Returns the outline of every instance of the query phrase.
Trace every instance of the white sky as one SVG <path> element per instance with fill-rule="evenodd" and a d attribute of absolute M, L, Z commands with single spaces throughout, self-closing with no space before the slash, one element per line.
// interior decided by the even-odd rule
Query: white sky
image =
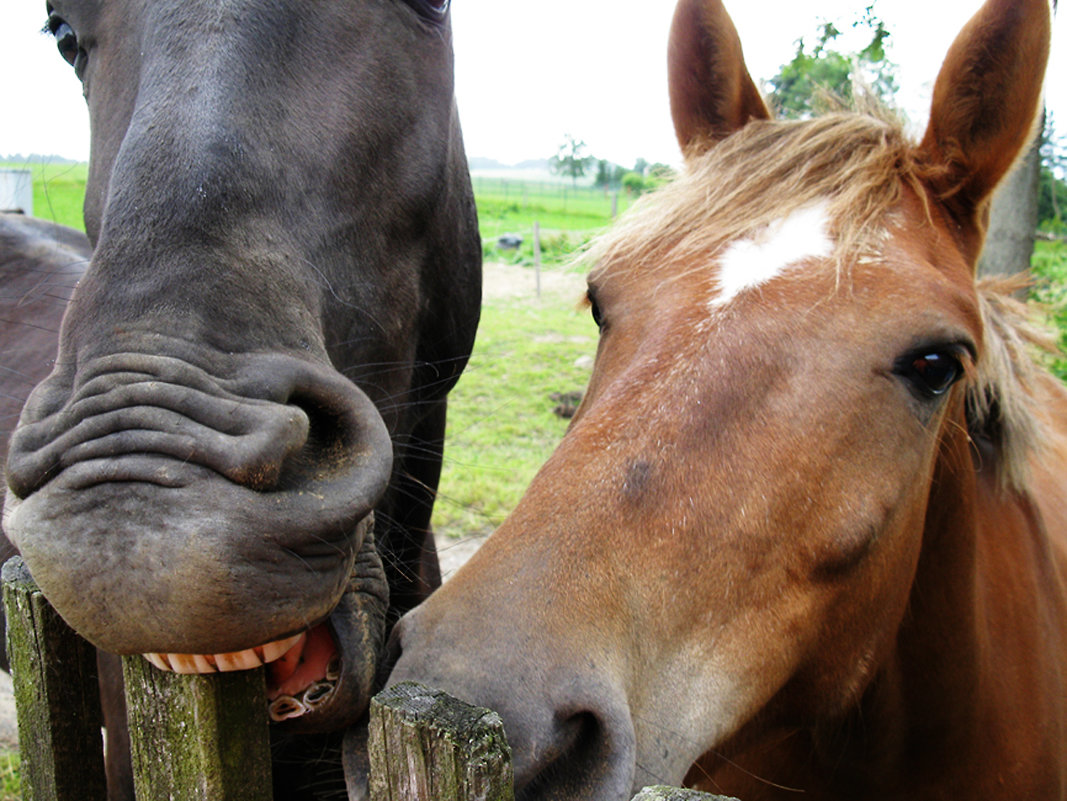
<path fill-rule="evenodd" d="M 666 86 L 666 43 L 674 0 L 453 0 L 457 91 L 468 155 L 495 158 L 506 163 L 551 156 L 567 132 L 587 142 L 589 153 L 630 167 L 638 157 L 676 164 L 680 159 L 670 123 Z M 32 152 L 88 159 L 88 124 L 79 85 L 70 67 L 58 56 L 53 41 L 38 33 L 45 19 L 44 0 L 5 0 L 0 30 L 0 156 Z M 982 0 L 877 0 L 875 10 L 892 32 L 890 58 L 898 64 L 902 103 L 917 125 L 924 121 L 932 81 L 950 42 Z M 757 80 L 769 78 L 793 56 L 797 37 L 813 38 L 819 21 L 828 18 L 844 29 L 870 0 L 725 0 L 741 35 L 749 70 Z M 1046 101 L 1059 120 L 1060 133 L 1067 133 L 1067 81 L 1055 77 L 1067 75 L 1067 20 L 1056 24 Z M 857 49 L 865 44 L 857 39 L 841 43 L 841 49 Z"/>

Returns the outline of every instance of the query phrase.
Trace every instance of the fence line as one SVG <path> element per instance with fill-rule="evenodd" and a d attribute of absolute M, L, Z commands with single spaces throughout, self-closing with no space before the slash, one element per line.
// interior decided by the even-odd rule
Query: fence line
<path fill-rule="evenodd" d="M 269 801 L 272 797 L 268 720 L 263 669 L 201 676 L 161 672 L 139 656 L 123 658 L 137 801 Z M 8 627 L 7 643 L 17 707 L 23 801 L 102 801 L 106 798 L 95 650 L 67 626 L 44 598 L 19 556 L 2 566 L 3 595 Z M 511 801 L 514 797 L 511 756 L 499 715 L 414 683 L 403 683 L 384 690 L 372 699 L 368 738 L 371 801 Z M 633 801 L 737 801 L 678 788 L 656 787 L 644 789 Z"/>

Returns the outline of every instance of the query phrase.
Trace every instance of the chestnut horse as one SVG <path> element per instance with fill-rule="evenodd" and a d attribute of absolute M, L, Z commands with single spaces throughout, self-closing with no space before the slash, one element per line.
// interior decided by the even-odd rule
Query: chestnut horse
<path fill-rule="evenodd" d="M 684 175 L 636 209 L 594 248 L 588 295 L 602 337 L 588 392 L 564 439 L 506 522 L 455 577 L 396 627 L 394 681 L 416 679 L 500 711 L 513 750 L 519 799 L 625 799 L 645 783 L 684 783 L 750 800 L 768 798 L 851 799 L 1065 798 L 1067 773 L 1067 391 L 1030 359 L 1032 333 L 1018 304 L 974 278 L 990 194 L 1032 137 L 1049 43 L 1048 0 L 988 0 L 950 49 L 935 86 L 929 127 L 917 144 L 885 117 L 840 113 L 809 121 L 773 121 L 743 63 L 738 36 L 720 0 L 680 0 L 670 41 L 670 94 L 676 131 L 687 159 Z"/>

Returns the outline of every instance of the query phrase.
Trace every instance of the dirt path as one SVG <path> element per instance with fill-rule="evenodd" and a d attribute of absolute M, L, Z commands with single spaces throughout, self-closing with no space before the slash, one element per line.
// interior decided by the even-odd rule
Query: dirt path
<path fill-rule="evenodd" d="M 488 301 L 535 296 L 537 276 L 534 268 L 495 262 L 488 262 L 483 265 L 483 300 Z M 574 303 L 579 302 L 585 289 L 585 274 L 553 268 L 541 271 L 541 285 L 542 295 L 552 295 Z"/>

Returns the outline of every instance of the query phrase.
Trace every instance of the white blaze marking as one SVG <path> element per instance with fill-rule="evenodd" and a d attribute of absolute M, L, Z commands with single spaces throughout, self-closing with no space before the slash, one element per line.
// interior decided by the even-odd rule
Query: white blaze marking
<path fill-rule="evenodd" d="M 833 245 L 827 230 L 828 221 L 825 203 L 796 210 L 787 217 L 768 226 L 751 239 L 736 241 L 730 245 L 719 259 L 718 294 L 710 303 L 712 308 L 724 306 L 742 292 L 768 282 L 792 266 L 809 259 L 828 257 L 832 252 Z"/>

